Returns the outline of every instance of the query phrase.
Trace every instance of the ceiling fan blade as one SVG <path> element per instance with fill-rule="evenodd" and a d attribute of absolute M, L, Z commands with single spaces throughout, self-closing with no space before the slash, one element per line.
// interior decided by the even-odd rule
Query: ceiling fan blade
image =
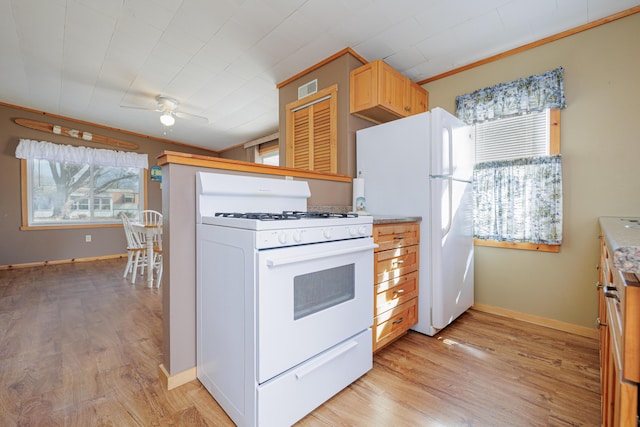
<path fill-rule="evenodd" d="M 179 111 L 174 111 L 174 113 L 173 113 L 176 117 L 183 118 L 188 120 L 192 120 L 201 122 L 205 124 L 208 124 L 209 122 L 207 117 L 192 114 Z"/>
<path fill-rule="evenodd" d="M 119 107 L 127 109 L 133 109 L 149 111 L 160 112 L 162 111 L 158 108 L 145 107 L 135 106 L 122 105 Z"/>

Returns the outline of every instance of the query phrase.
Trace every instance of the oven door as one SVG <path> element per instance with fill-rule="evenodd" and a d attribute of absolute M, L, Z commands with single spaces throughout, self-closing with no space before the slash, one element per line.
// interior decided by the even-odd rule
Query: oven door
<path fill-rule="evenodd" d="M 258 359 L 258 383 L 262 383 L 327 349 L 359 333 L 373 324 L 373 251 L 374 245 L 372 237 L 258 251 L 257 323 Z"/>

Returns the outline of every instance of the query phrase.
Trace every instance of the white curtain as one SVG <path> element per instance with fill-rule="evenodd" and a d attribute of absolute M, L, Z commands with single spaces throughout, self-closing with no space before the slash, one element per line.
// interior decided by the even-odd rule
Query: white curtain
<path fill-rule="evenodd" d="M 55 144 L 50 142 L 21 139 L 16 150 L 16 157 L 22 159 L 39 159 L 78 164 L 113 167 L 128 167 L 148 169 L 148 155 L 129 152 L 117 151 L 102 149 L 96 149 L 87 147 Z"/>

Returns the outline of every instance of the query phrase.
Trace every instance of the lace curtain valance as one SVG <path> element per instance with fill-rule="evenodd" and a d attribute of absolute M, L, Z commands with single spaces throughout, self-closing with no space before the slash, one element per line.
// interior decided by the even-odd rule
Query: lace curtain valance
<path fill-rule="evenodd" d="M 566 107 L 564 92 L 564 70 L 561 66 L 542 74 L 518 79 L 514 81 L 480 89 L 474 92 L 456 97 L 456 115 L 466 123 L 471 124 L 525 113 L 533 111 L 541 111 L 548 108 L 562 108 Z"/>
<path fill-rule="evenodd" d="M 97 149 L 86 147 L 56 144 L 50 142 L 21 139 L 16 150 L 16 157 L 22 159 L 38 159 L 87 165 L 114 167 L 128 167 L 148 169 L 148 155 L 129 152 L 116 151 L 104 149 Z"/>

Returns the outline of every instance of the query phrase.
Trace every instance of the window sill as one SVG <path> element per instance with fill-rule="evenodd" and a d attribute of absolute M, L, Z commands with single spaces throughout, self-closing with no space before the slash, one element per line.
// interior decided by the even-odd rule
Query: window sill
<path fill-rule="evenodd" d="M 64 229 L 76 229 L 99 228 L 105 228 L 122 227 L 122 223 L 112 223 L 108 224 L 83 224 L 53 225 L 55 224 L 47 225 L 24 225 L 20 227 L 20 230 L 26 231 L 39 230 Z"/>
<path fill-rule="evenodd" d="M 549 252 L 556 253 L 560 252 L 561 245 L 554 245 L 538 244 L 528 243 L 510 242 L 506 242 L 491 240 L 480 239 L 474 238 L 474 246 L 480 246 L 500 248 L 524 250 L 544 252 Z"/>

